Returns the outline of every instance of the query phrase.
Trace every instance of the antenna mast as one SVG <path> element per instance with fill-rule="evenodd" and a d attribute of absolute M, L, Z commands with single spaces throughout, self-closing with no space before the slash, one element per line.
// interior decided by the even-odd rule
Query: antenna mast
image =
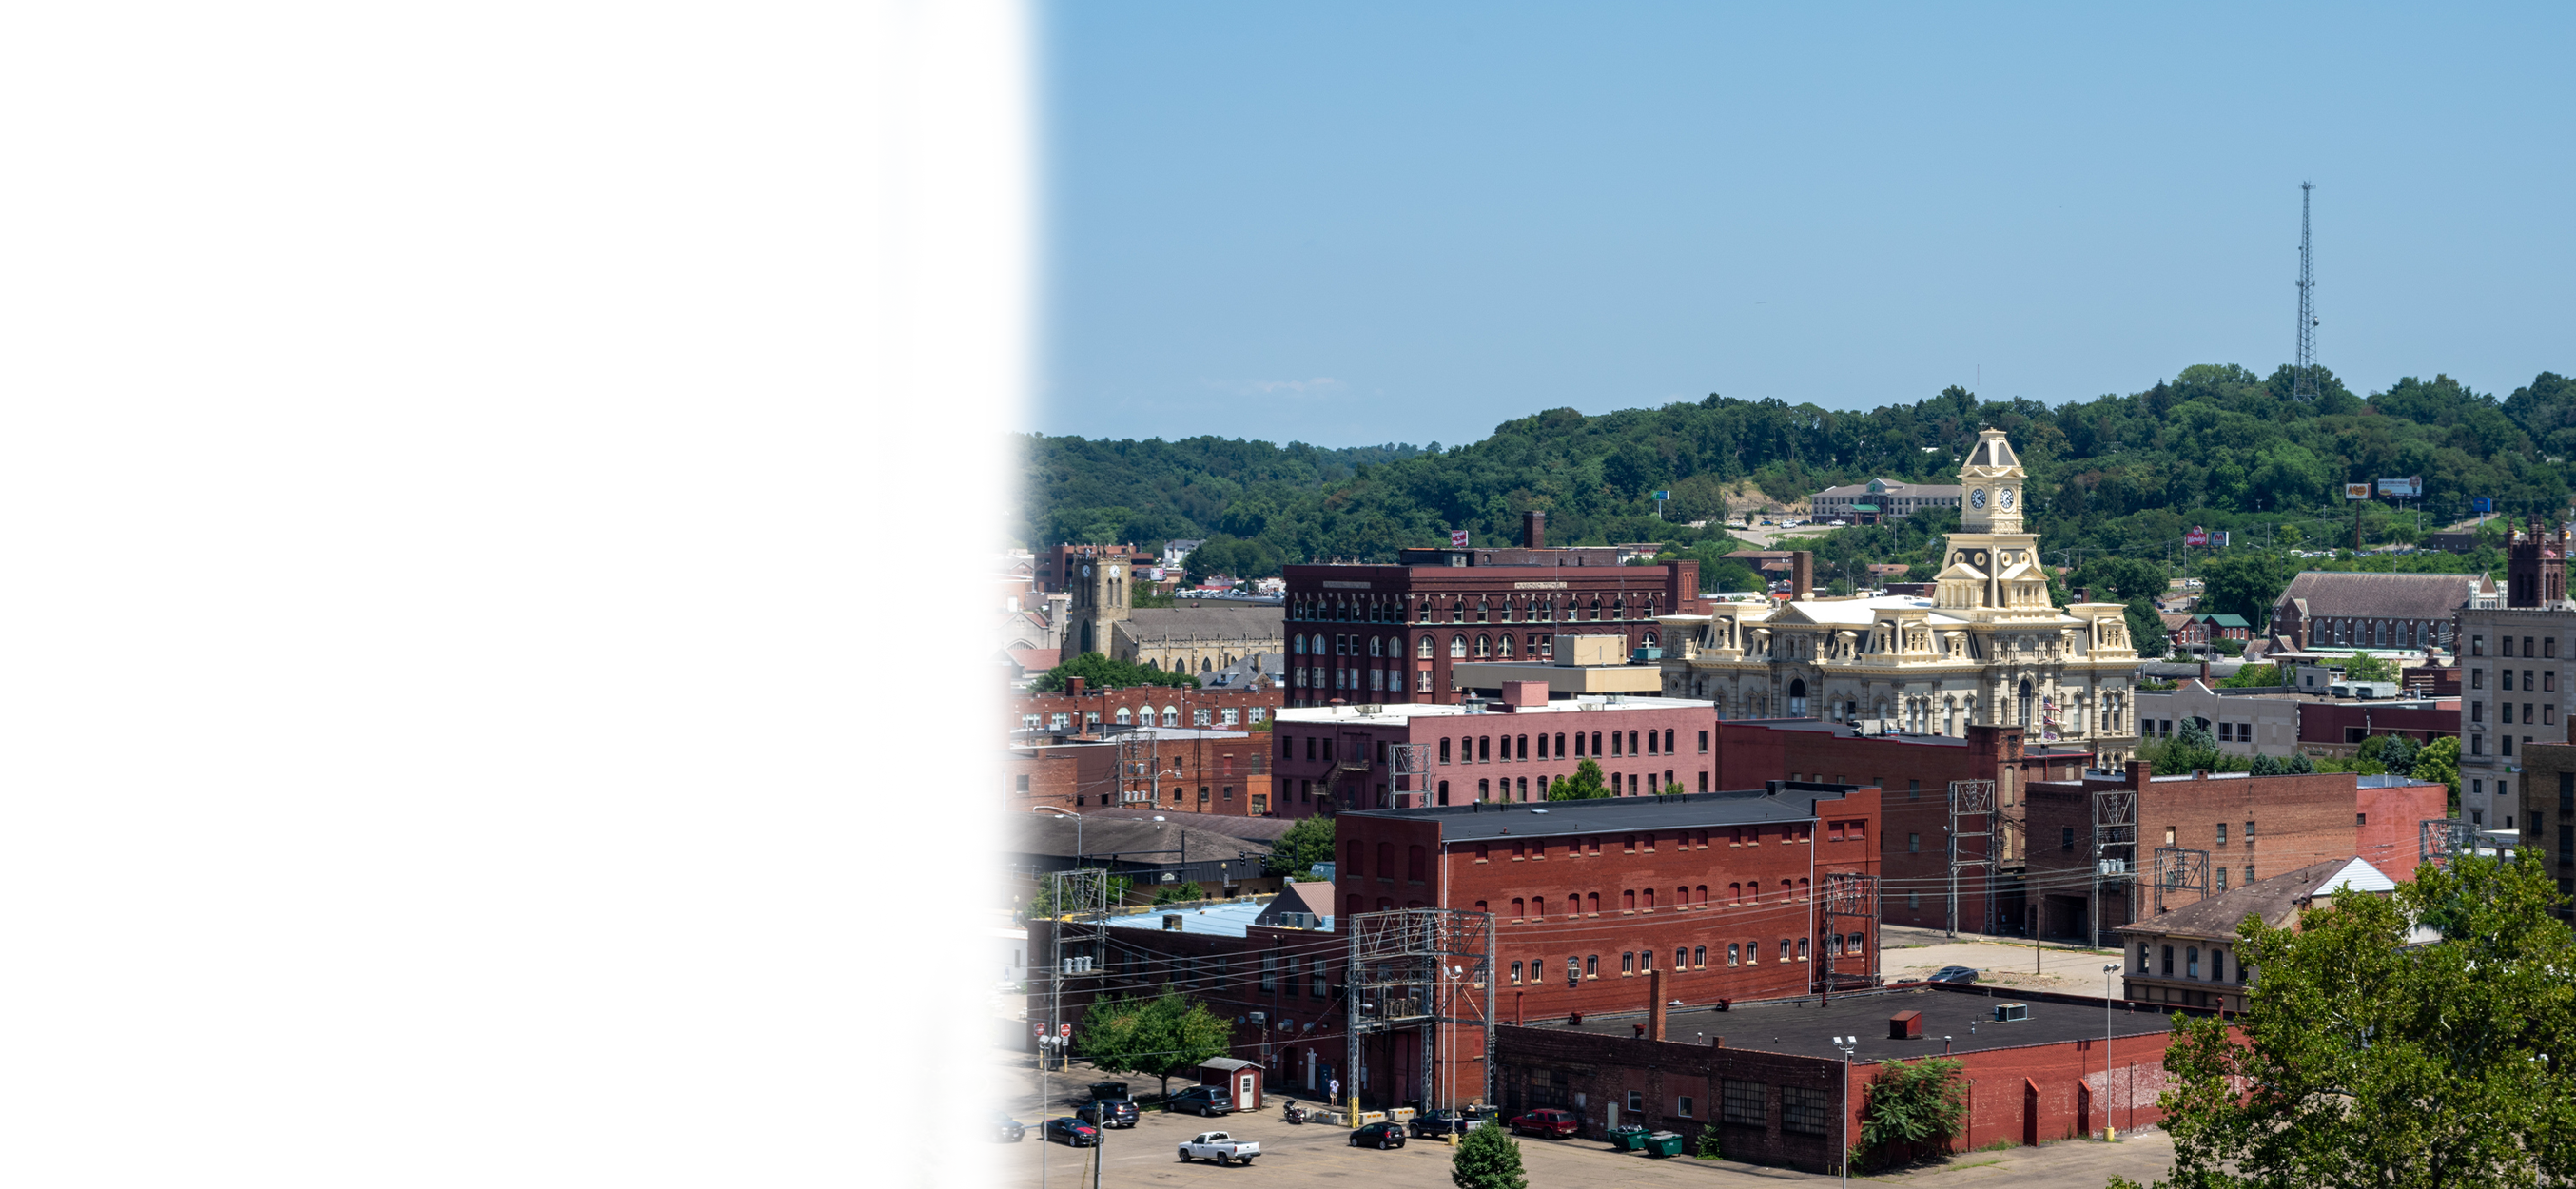
<path fill-rule="evenodd" d="M 2299 305 L 2293 400 L 2313 404 L 2319 397 L 2316 379 L 2314 329 L 2318 322 L 2314 311 L 2309 209 L 2312 183 L 2302 181 L 2302 232 L 2299 252 L 2300 270 L 2298 283 Z"/>

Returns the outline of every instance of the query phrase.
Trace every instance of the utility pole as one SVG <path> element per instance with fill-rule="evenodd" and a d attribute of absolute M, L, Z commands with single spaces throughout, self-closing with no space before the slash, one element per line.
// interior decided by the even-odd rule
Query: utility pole
<path fill-rule="evenodd" d="M 2312 405 L 2319 399 L 2316 373 L 2314 330 L 2318 322 L 2314 309 L 2310 227 L 2310 194 L 2313 184 L 2302 181 L 2302 226 L 2299 252 L 2300 272 L 2298 283 L 2299 306 L 2293 400 Z"/>

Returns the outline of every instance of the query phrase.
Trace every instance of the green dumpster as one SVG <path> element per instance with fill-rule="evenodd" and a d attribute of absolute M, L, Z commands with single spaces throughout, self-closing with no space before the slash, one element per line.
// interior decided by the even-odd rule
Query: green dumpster
<path fill-rule="evenodd" d="M 1661 1157 L 1669 1157 L 1681 1155 L 1683 1150 L 1683 1137 L 1679 1133 L 1668 1131 L 1657 1131 L 1647 1137 L 1645 1150 L 1652 1156 Z"/>
<path fill-rule="evenodd" d="M 1607 1133 L 1607 1137 L 1619 1150 L 1631 1152 L 1643 1151 L 1648 1133 L 1647 1129 L 1641 1126 L 1627 1125 L 1610 1128 Z"/>

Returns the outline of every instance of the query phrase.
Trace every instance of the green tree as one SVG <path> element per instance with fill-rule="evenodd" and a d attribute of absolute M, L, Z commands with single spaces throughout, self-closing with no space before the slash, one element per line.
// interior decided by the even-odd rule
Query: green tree
<path fill-rule="evenodd" d="M 2237 614 L 2259 628 L 2268 622 L 2270 610 L 2295 573 L 2292 560 L 2280 553 L 2234 550 L 2210 562 L 2204 571 L 2205 610 L 2218 614 Z"/>
<path fill-rule="evenodd" d="M 1061 692 L 1070 678 L 1082 678 L 1090 689 L 1128 688 L 1147 685 L 1199 688 L 1196 676 L 1184 673 L 1162 671 L 1130 662 L 1118 661 L 1096 651 L 1081 654 L 1050 669 L 1038 679 L 1033 688 L 1041 692 Z"/>
<path fill-rule="evenodd" d="M 2108 556 L 2088 559 L 2067 578 L 2068 585 L 2075 588 L 2090 588 L 2094 600 L 2124 602 L 2153 598 L 2162 594 L 2169 588 L 2169 579 L 2163 566 L 2131 557 Z"/>
<path fill-rule="evenodd" d="M 1151 903 L 1155 906 L 1196 901 L 1206 897 L 1206 891 L 1195 881 L 1176 880 L 1171 883 L 1158 885 Z"/>
<path fill-rule="evenodd" d="M 903 1066 L 894 1104 L 895 1168 L 898 1184 L 928 1184 L 931 1169 L 957 1153 L 940 1097 L 940 1073 L 965 1073 L 985 1061 L 994 1040 L 992 978 L 945 951 L 937 968 L 930 969 L 930 983 L 912 1001 L 912 1017 L 904 1019 Z"/>
<path fill-rule="evenodd" d="M 2260 688 L 2281 686 L 2284 681 L 2282 670 L 2277 663 L 2262 662 L 2242 664 L 2237 671 L 2216 683 L 2223 688 Z"/>
<path fill-rule="evenodd" d="M 1557 780 L 1549 786 L 1546 797 L 1550 800 L 1596 799 L 1611 796 L 1602 770 L 1596 761 L 1586 759 L 1579 762 L 1573 775 Z"/>
<path fill-rule="evenodd" d="M 2392 662 L 2376 657 L 2365 650 L 2354 654 L 2346 663 L 2343 669 L 2343 676 L 2347 682 L 2393 682 L 2399 679 L 2398 669 Z"/>
<path fill-rule="evenodd" d="M 1168 986 L 1154 999 L 1112 997 L 1094 1002 L 1075 1032 L 1074 1053 L 1105 1071 L 1159 1077 L 1166 1098 L 1170 1076 L 1193 1070 L 1202 1062 L 1227 1052 L 1231 1042 L 1231 1023 L 1211 1013 L 1204 1004 L 1188 1001 Z"/>
<path fill-rule="evenodd" d="M 1966 1089 L 1959 1076 L 1965 1064 L 1957 1059 L 1930 1057 L 1913 1062 L 1891 1061 L 1883 1064 L 1868 1086 L 1859 1145 L 1866 1164 L 1881 1167 L 1929 1152 L 1944 1150 L 1950 1138 L 1960 1133 L 1967 1112 Z"/>
<path fill-rule="evenodd" d="M 2411 774 L 2416 779 L 2431 782 L 2437 781 L 2448 786 L 2449 811 L 2456 816 L 2460 781 L 2460 746 L 2457 736 L 2445 736 L 2425 744 L 2414 756 Z"/>
<path fill-rule="evenodd" d="M 2576 983 L 2576 939 L 2554 913 L 2563 901 L 2532 850 L 2506 862 L 2472 856 L 2422 868 L 2391 895 L 2345 894 L 2301 913 L 2295 928 L 2276 928 L 2257 917 L 2240 925 L 2239 959 L 2258 972 L 2239 1018 L 2178 1017 L 2165 1068 L 2174 1085 L 2159 1099 L 2175 1149 L 2171 1184 L 2217 1189 L 2283 1185 L 2368 1185 L 2390 1189 L 2472 1189 L 2563 1182 L 2576 1175 Z M 2413 945 L 2409 934 L 2418 921 L 2438 929 L 2437 944 Z"/>
<path fill-rule="evenodd" d="M 1334 861 L 1334 823 L 1332 818 L 1318 815 L 1301 818 L 1275 842 L 1263 861 L 1264 874 L 1273 877 L 1291 877 L 1304 874 L 1320 863 Z"/>
<path fill-rule="evenodd" d="M 1526 1189 L 1527 1183 L 1517 1142 L 1499 1125 L 1488 1125 L 1474 1128 L 1461 1137 L 1452 1162 L 1451 1180 L 1456 1189 Z"/>
<path fill-rule="evenodd" d="M 2163 657 L 2171 650 L 2161 616 L 2145 597 L 2128 600 L 2124 616 L 2136 653 L 2143 658 Z"/>

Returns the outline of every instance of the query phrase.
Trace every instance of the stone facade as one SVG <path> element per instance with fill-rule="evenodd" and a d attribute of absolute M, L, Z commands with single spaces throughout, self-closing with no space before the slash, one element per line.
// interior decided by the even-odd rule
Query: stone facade
<path fill-rule="evenodd" d="M 1714 604 L 1709 613 L 1660 616 L 1677 650 L 1663 658 L 1665 695 L 1712 700 L 1721 718 L 1814 717 L 1839 721 L 1880 720 L 1903 732 L 1959 736 L 1972 724 L 2028 727 L 2031 743 L 2085 746 L 2111 762 L 2127 756 L 2137 741 L 2131 690 L 2139 665 L 2120 603 L 2051 604 L 2034 534 L 2022 531 L 2020 497 L 2027 475 L 2000 431 L 1986 430 L 1961 471 L 1966 504 L 1930 599 L 1899 596 Z"/>

